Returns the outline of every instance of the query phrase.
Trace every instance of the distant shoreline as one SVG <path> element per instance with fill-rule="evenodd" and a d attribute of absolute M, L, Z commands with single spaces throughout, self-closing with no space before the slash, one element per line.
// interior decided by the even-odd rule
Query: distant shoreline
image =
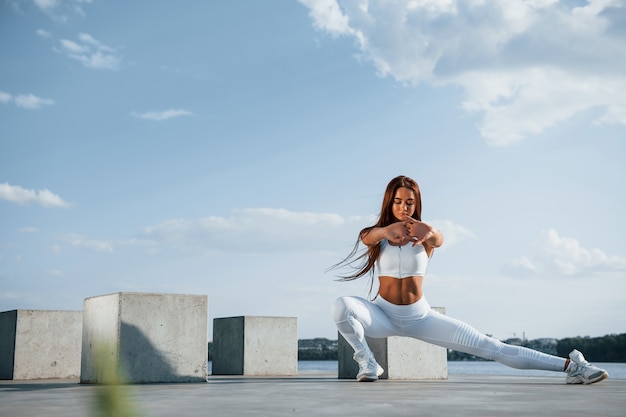
<path fill-rule="evenodd" d="M 501 341 L 511 345 L 522 346 L 548 354 L 562 357 L 566 357 L 573 349 L 577 349 L 584 353 L 585 357 L 592 362 L 615 363 L 626 363 L 626 333 L 621 334 L 613 334 L 600 337 L 577 337 L 560 339 L 552 338 L 526 339 L 512 338 Z M 338 340 L 323 338 L 313 339 L 298 339 L 298 360 L 306 361 L 313 360 L 338 360 Z M 488 360 L 460 352 L 448 350 L 447 361 L 470 362 L 480 362 Z"/>

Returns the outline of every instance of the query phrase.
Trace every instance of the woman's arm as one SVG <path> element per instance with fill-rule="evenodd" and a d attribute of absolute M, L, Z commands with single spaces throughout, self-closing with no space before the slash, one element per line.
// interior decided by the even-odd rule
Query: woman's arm
<path fill-rule="evenodd" d="M 409 234 L 413 239 L 414 245 L 426 243 L 428 245 L 433 248 L 440 247 L 444 241 L 443 234 L 439 230 L 428 224 L 417 220 L 409 220 L 405 223 Z"/>
<path fill-rule="evenodd" d="M 407 226 L 407 221 L 400 221 L 384 227 L 374 227 L 362 230 L 360 236 L 362 243 L 368 246 L 372 246 L 380 242 L 381 240 L 386 239 L 391 243 L 396 244 L 405 244 L 411 240 Z"/>
<path fill-rule="evenodd" d="M 435 228 L 432 228 L 431 233 L 432 231 L 432 235 L 427 237 L 425 241 L 431 246 L 435 248 L 442 246 L 444 242 L 444 238 L 442 232 Z"/>

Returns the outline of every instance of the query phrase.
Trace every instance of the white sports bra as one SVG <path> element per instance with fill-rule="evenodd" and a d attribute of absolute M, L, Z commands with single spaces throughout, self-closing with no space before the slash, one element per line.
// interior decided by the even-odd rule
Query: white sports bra
<path fill-rule="evenodd" d="M 412 241 L 403 246 L 393 246 L 385 239 L 381 241 L 381 252 L 376 262 L 376 266 L 379 276 L 388 276 L 400 279 L 405 277 L 416 276 L 423 276 L 425 275 L 429 259 L 425 249 L 422 245 L 413 246 Z"/>

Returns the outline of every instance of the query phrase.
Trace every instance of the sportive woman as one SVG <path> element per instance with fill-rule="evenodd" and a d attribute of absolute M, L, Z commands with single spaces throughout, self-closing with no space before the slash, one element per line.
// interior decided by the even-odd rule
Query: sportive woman
<path fill-rule="evenodd" d="M 338 298 L 334 303 L 333 314 L 338 330 L 355 351 L 354 358 L 359 366 L 357 381 L 375 381 L 384 371 L 378 364 L 366 342 L 365 336 L 380 338 L 391 336 L 407 336 L 450 349 L 493 360 L 514 368 L 523 369 L 533 369 L 566 372 L 566 384 L 590 384 L 608 378 L 607 372 L 588 363 L 580 352 L 574 350 L 565 358 L 550 355 L 524 347 L 506 344 L 479 332 L 468 324 L 432 310 L 423 293 L 423 283 L 428 263 L 435 249 L 443 244 L 444 238 L 440 231 L 421 220 L 421 199 L 419 187 L 415 181 L 405 176 L 398 176 L 389 183 L 384 195 L 380 215 L 375 225 L 362 230 L 352 253 L 338 265 L 352 265 L 356 262 L 363 261 L 354 274 L 341 278 L 345 280 L 353 280 L 370 273 L 373 279 L 375 272 L 378 276 L 379 292 L 373 300 L 352 296 Z M 355 258 L 360 240 L 367 248 L 367 252 Z"/>

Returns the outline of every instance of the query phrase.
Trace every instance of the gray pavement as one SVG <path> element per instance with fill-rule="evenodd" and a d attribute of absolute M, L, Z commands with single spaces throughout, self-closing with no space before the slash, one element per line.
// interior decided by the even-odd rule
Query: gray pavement
<path fill-rule="evenodd" d="M 561 417 L 569 416 L 626 417 L 626 380 L 609 379 L 593 385 L 565 385 L 563 377 L 536 377 L 461 375 L 450 375 L 449 380 L 433 381 L 416 381 L 382 380 L 372 383 L 358 383 L 352 380 L 340 380 L 333 374 L 308 371 L 294 377 L 268 377 L 210 376 L 207 383 L 183 384 L 159 384 L 118 386 L 137 413 L 131 415 L 144 417 L 213 416 L 480 416 L 542 416 Z M 43 381 L 0 381 L 0 417 L 60 417 L 114 415 L 101 413 L 95 408 L 96 400 L 104 388 L 96 385 L 82 385 L 74 380 L 47 380 Z"/>

